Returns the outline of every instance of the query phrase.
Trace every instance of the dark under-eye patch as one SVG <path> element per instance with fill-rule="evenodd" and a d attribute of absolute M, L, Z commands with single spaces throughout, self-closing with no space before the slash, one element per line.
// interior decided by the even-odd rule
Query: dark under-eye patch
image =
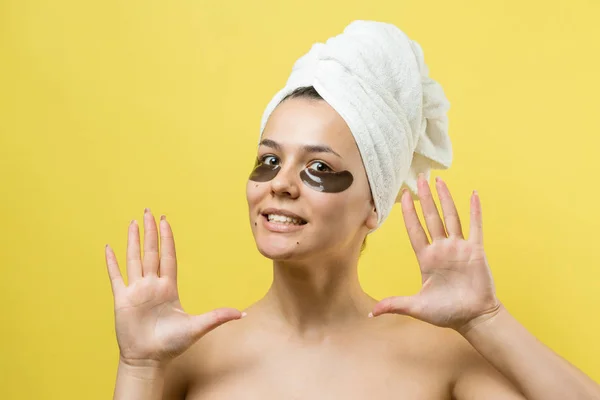
<path fill-rule="evenodd" d="M 257 182 L 266 182 L 271 180 L 277 175 L 280 170 L 280 165 L 272 165 L 263 163 L 256 160 L 254 168 L 252 172 L 249 177 L 249 181 L 250 180 Z"/>
<path fill-rule="evenodd" d="M 300 172 L 300 177 L 304 184 L 313 189 L 321 192 L 334 193 L 342 192 L 350 187 L 353 181 L 353 176 L 349 171 L 333 172 L 327 172 L 317 171 L 313 169 L 306 168 Z"/>

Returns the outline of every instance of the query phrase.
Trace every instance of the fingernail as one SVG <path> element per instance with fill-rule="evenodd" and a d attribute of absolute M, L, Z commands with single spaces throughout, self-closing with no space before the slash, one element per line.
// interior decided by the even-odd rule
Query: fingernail
<path fill-rule="evenodd" d="M 438 176 L 435 178 L 437 183 L 438 183 L 442 182 L 441 178 Z"/>
<path fill-rule="evenodd" d="M 161 215 L 160 220 L 165 220 L 166 218 L 166 216 L 165 215 Z"/>
<path fill-rule="evenodd" d="M 135 219 L 131 221 L 130 225 L 136 224 L 137 223 Z"/>
<path fill-rule="evenodd" d="M 242 312 L 241 317 L 242 318 L 248 315 L 247 314 L 246 312 Z"/>
<path fill-rule="evenodd" d="M 146 213 L 150 212 L 150 209 L 149 208 L 145 208 L 144 211 L 144 213 Z"/>
<path fill-rule="evenodd" d="M 373 318 L 373 314 L 371 311 L 368 315 L 369 318 Z"/>
<path fill-rule="evenodd" d="M 478 194 L 477 190 L 473 190 L 473 195 L 478 196 Z"/>

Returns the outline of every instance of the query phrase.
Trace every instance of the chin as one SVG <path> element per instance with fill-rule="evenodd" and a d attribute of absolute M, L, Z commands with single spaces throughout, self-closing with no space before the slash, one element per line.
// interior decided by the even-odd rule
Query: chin
<path fill-rule="evenodd" d="M 257 241 L 257 250 L 265 257 L 275 261 L 275 260 L 282 261 L 297 260 L 303 258 L 301 253 L 305 252 L 305 248 L 301 250 L 298 248 L 300 240 L 296 240 L 293 238 L 285 238 L 282 237 L 274 239 L 262 238 Z"/>

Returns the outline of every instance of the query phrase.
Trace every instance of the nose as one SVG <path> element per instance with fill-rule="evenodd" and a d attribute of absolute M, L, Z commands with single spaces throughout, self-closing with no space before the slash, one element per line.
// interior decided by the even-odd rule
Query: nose
<path fill-rule="evenodd" d="M 297 198 L 300 190 L 298 186 L 298 180 L 299 176 L 297 172 L 294 170 L 293 165 L 289 165 L 286 167 L 282 167 L 279 173 L 272 179 L 271 184 L 271 190 L 274 195 L 288 197 L 293 198 Z"/>

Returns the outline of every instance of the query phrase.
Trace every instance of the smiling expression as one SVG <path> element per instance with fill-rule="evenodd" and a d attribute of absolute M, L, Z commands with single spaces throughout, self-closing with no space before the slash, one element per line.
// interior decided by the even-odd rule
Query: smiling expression
<path fill-rule="evenodd" d="M 302 98 L 292 98 L 284 101 L 273 111 L 264 129 L 254 168 L 250 175 L 247 186 L 247 199 L 252 230 L 259 251 L 268 258 L 285 260 L 348 254 L 350 250 L 359 252 L 360 246 L 367 232 L 375 226 L 377 220 L 366 175 L 358 149 L 348 125 L 326 101 Z"/>

